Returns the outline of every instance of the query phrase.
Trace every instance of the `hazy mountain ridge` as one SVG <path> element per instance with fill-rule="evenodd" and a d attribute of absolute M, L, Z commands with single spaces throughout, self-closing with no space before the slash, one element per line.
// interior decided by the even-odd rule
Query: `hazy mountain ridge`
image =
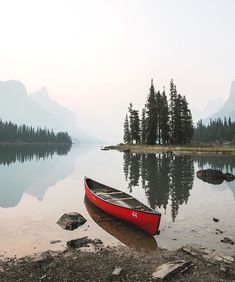
<path fill-rule="evenodd" d="M 30 94 L 28 94 L 24 85 L 22 82 L 14 80 L 7 81 L 0 81 L 0 118 L 4 121 L 11 121 L 19 125 L 24 124 L 35 127 L 39 127 L 51 129 L 55 132 L 66 131 L 72 136 L 74 140 L 81 142 L 94 142 L 94 138 L 89 135 L 78 128 L 75 114 L 67 108 L 50 99 L 46 88 L 44 87 L 40 90 Z"/>
<path fill-rule="evenodd" d="M 218 111 L 222 108 L 224 103 L 225 103 L 225 100 L 219 97 L 216 98 L 211 100 L 206 104 L 206 106 L 201 109 L 199 109 L 194 107 L 190 108 L 192 109 L 192 113 L 194 124 L 195 122 L 195 125 L 198 120 L 206 118 L 211 115 Z"/>
<path fill-rule="evenodd" d="M 215 119 L 222 118 L 222 120 L 225 116 L 227 118 L 231 117 L 231 121 L 235 121 L 235 79 L 231 84 L 230 93 L 228 98 L 222 106 L 220 110 L 217 111 L 213 114 L 208 116 L 207 118 L 203 119 L 203 122 L 204 124 L 209 123 L 210 119 L 214 120 Z"/>

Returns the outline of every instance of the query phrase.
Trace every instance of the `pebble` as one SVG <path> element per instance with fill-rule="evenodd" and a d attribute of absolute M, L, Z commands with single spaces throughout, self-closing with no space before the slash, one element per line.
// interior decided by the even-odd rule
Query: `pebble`
<path fill-rule="evenodd" d="M 214 223 L 215 222 L 219 222 L 219 219 L 215 218 L 213 218 Z"/>
<path fill-rule="evenodd" d="M 50 242 L 51 244 L 55 244 L 61 242 L 61 240 L 51 240 Z"/>
<path fill-rule="evenodd" d="M 118 267 L 116 267 L 112 273 L 112 276 L 119 276 L 121 273 L 122 272 L 122 268 Z"/>

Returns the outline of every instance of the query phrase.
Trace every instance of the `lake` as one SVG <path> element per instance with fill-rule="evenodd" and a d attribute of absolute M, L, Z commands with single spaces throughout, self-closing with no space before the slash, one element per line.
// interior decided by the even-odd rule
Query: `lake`
<path fill-rule="evenodd" d="M 226 172 L 235 173 L 235 156 L 223 155 L 186 155 L 160 154 L 130 154 L 113 151 L 101 151 L 99 146 L 79 145 L 74 147 L 12 146 L 0 146 L 0 247 L 0 255 L 9 256 L 22 256 L 32 254 L 49 249 L 54 250 L 64 249 L 68 240 L 87 236 L 93 239 L 98 238 L 102 240 L 105 246 L 114 246 L 121 244 L 134 248 L 142 248 L 148 250 L 163 247 L 170 249 L 174 249 L 188 243 L 198 243 L 232 255 L 235 250 L 234 245 L 226 244 L 219 241 L 225 237 L 235 240 L 235 181 L 212 184 L 198 179 L 196 175 L 197 170 L 209 168 L 220 169 Z M 85 175 L 107 185 L 129 193 L 142 202 L 162 213 L 160 228 L 160 235 L 150 236 L 139 230 L 108 216 L 85 201 L 83 179 Z M 73 231 L 64 230 L 55 223 L 64 213 L 78 211 L 87 219 L 86 223 Z M 50 240 L 61 240 L 56 244 L 51 244 Z M 217 218 L 220 222 L 214 222 L 212 218 Z"/>

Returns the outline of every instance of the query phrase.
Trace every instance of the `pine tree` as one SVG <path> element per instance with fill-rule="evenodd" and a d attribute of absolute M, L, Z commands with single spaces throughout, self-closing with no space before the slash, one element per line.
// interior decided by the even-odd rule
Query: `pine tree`
<path fill-rule="evenodd" d="M 146 110 L 144 107 L 142 110 L 141 125 L 141 143 L 144 144 L 146 143 Z"/>
<path fill-rule="evenodd" d="M 128 115 L 126 115 L 124 123 L 124 138 L 123 136 L 124 143 L 125 143 L 129 144 L 131 140 L 130 139 L 130 135 L 129 120 Z"/>
<path fill-rule="evenodd" d="M 161 144 L 162 137 L 161 134 L 161 115 L 162 97 L 160 91 L 157 91 L 155 97 L 156 102 L 155 115 L 156 121 L 155 119 L 156 125 L 156 139 L 158 144 Z"/>
<path fill-rule="evenodd" d="M 165 93 L 165 89 L 164 89 L 162 94 L 161 107 L 160 124 L 162 140 L 163 145 L 164 144 L 168 144 L 169 142 L 169 111 L 167 97 Z"/>
<path fill-rule="evenodd" d="M 176 142 L 176 107 L 177 91 L 176 87 L 173 81 L 173 79 L 171 79 L 170 84 L 170 105 L 169 109 L 170 117 L 170 127 L 169 125 L 170 131 L 170 142 L 171 144 L 175 144 Z"/>
<path fill-rule="evenodd" d="M 139 112 L 136 110 L 132 110 L 132 116 L 131 121 L 132 119 L 132 124 L 130 125 L 130 129 L 133 142 L 134 140 L 135 142 L 136 143 L 140 143 L 140 125 Z"/>
<path fill-rule="evenodd" d="M 156 117 L 156 102 L 155 91 L 153 83 L 153 80 L 151 80 L 151 85 L 149 94 L 147 99 L 146 108 L 146 125 L 147 129 L 146 134 L 147 144 L 156 144 L 156 136 L 157 130 Z"/>
<path fill-rule="evenodd" d="M 183 95 L 182 104 L 182 116 L 181 121 L 182 119 L 182 140 L 181 144 L 185 144 L 190 143 L 191 140 L 193 136 L 193 122 L 191 112 L 188 106 L 185 95 L 184 97 Z"/>

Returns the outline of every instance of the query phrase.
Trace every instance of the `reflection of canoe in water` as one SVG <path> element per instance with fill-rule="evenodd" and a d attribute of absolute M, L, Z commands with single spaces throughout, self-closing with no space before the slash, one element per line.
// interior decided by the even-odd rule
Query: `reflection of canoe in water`
<path fill-rule="evenodd" d="M 106 213 L 105 213 L 90 202 L 88 198 L 85 196 L 84 202 L 87 210 L 92 219 L 103 229 L 121 242 L 128 247 L 137 249 L 150 250 L 157 250 L 157 243 L 154 237 L 143 231 L 142 230 L 130 225 L 125 222 L 119 220 L 110 216 Z"/>
<path fill-rule="evenodd" d="M 99 183 L 89 178 L 85 178 L 84 181 L 85 187 L 85 191 L 86 195 L 91 202 L 98 207 L 107 213 L 120 219 L 128 222 L 142 229 L 151 235 L 155 235 L 158 231 L 159 226 L 161 217 L 160 213 L 146 206 L 131 196 L 125 193 Z"/>

